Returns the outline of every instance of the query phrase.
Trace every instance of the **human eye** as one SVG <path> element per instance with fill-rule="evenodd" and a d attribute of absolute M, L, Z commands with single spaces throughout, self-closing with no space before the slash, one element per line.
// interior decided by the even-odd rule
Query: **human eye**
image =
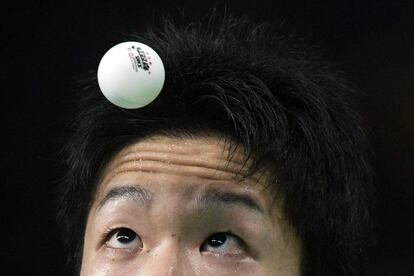
<path fill-rule="evenodd" d="M 139 249 L 143 247 L 142 242 L 138 235 L 132 230 L 128 228 L 118 228 L 116 229 L 110 230 L 106 237 L 106 246 L 113 249 L 125 249 L 134 250 Z"/>
<path fill-rule="evenodd" d="M 235 235 L 230 232 L 218 232 L 209 236 L 203 243 L 200 248 L 200 252 L 211 254 L 218 256 L 233 257 L 240 257 L 246 254 L 246 245 L 241 238 Z"/>

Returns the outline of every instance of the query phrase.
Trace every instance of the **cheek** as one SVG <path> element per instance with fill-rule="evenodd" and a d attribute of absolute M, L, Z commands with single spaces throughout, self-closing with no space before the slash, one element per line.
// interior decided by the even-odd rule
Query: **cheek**
<path fill-rule="evenodd" d="M 248 276 L 246 275 L 263 276 L 267 274 L 264 274 L 265 269 L 263 269 L 262 265 L 252 260 L 246 260 L 230 262 L 226 260 L 218 258 L 201 255 L 189 256 L 189 266 L 193 267 L 192 273 L 185 273 L 181 275 L 203 275 L 214 276 L 218 275 L 223 276 Z"/>
<path fill-rule="evenodd" d="M 90 276 L 97 275 L 101 276 L 108 275 L 114 275 L 113 273 L 111 274 L 112 267 L 111 263 L 107 261 L 103 262 L 95 255 L 94 256 L 94 252 L 88 250 L 87 246 L 84 247 L 80 276 Z"/>
<path fill-rule="evenodd" d="M 181 255 L 179 259 L 181 260 L 174 265 L 168 268 L 160 269 L 159 264 L 155 259 L 147 262 L 144 260 L 121 263 L 108 259 L 95 259 L 95 261 L 84 263 L 82 266 L 81 276 L 105 276 L 132 275 L 136 276 L 141 275 L 151 275 L 161 270 L 168 273 L 169 268 L 175 275 L 214 276 L 218 275 L 223 276 L 242 276 L 246 275 L 262 276 L 267 275 L 263 271 L 267 269 L 263 269 L 258 264 L 245 262 L 234 263 L 229 265 L 229 263 L 198 256 L 188 256 Z"/>
<path fill-rule="evenodd" d="M 117 262 L 113 259 L 95 259 L 95 261 L 89 262 L 82 264 L 82 268 L 80 276 L 107 276 L 130 275 L 141 275 L 137 273 L 137 267 L 132 264 L 121 264 Z"/>

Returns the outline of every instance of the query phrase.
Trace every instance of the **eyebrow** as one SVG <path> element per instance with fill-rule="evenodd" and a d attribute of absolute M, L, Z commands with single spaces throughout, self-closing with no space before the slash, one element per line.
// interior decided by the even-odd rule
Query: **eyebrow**
<path fill-rule="evenodd" d="M 203 209 L 207 209 L 211 206 L 217 205 L 228 206 L 232 205 L 245 208 L 252 211 L 257 212 L 264 215 L 264 211 L 260 204 L 252 197 L 250 195 L 234 192 L 223 191 L 216 189 L 210 189 L 202 192 L 196 199 L 196 203 L 199 208 Z"/>
<path fill-rule="evenodd" d="M 98 205 L 98 209 L 102 208 L 105 205 L 112 201 L 123 199 L 129 199 L 134 201 L 140 205 L 147 206 L 151 204 L 152 200 L 152 193 L 146 189 L 142 187 L 138 186 L 123 186 L 121 187 L 116 187 L 110 190 L 106 195 L 100 202 Z"/>
<path fill-rule="evenodd" d="M 264 215 L 264 210 L 254 198 L 247 194 L 228 191 L 224 191 L 217 189 L 206 189 L 199 193 L 195 198 L 196 205 L 200 210 L 208 209 L 214 206 L 231 206 L 231 205 L 245 208 L 251 211 L 257 212 Z M 135 201 L 138 204 L 144 206 L 148 206 L 152 203 L 153 195 L 149 190 L 139 186 L 124 186 L 120 187 L 116 187 L 110 190 L 102 200 L 98 203 L 98 210 L 108 203 L 116 200 L 127 199 Z"/>

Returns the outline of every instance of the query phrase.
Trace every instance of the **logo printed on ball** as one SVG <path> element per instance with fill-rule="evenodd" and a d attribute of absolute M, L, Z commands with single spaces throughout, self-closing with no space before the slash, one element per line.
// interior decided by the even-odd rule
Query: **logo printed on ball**
<path fill-rule="evenodd" d="M 146 70 L 148 74 L 151 74 L 150 67 L 151 64 L 152 66 L 151 58 L 148 52 L 144 52 L 142 48 L 138 46 L 132 46 L 128 48 L 129 53 L 128 54 L 131 60 L 131 63 L 134 71 L 136 72 L 140 69 Z M 134 52 L 135 49 L 135 54 Z"/>

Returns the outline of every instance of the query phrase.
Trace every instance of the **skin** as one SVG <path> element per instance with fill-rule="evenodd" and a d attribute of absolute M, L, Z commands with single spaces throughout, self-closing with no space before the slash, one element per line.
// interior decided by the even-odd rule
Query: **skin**
<path fill-rule="evenodd" d="M 299 275 L 301 243 L 284 219 L 281 210 L 281 200 L 275 200 L 268 189 L 264 189 L 270 177 L 266 172 L 241 180 L 243 153 L 238 148 L 230 161 L 227 157 L 228 145 L 218 137 L 207 136 L 192 138 L 170 138 L 157 136 L 142 140 L 125 148 L 112 158 L 103 171 L 88 217 L 85 234 L 81 275 L 256 275 L 279 275 L 290 276 Z"/>

